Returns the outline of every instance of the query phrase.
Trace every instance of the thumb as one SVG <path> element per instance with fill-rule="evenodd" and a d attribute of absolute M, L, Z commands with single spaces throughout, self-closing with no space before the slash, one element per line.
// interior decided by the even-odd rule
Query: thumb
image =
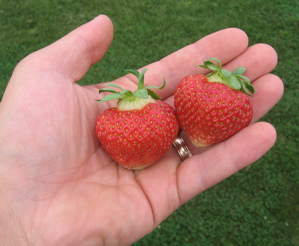
<path fill-rule="evenodd" d="M 18 70 L 22 69 L 26 70 L 30 66 L 31 70 L 34 68 L 39 71 L 54 71 L 59 73 L 66 77 L 71 79 L 71 81 L 78 81 L 83 77 L 90 67 L 99 61 L 104 55 L 108 49 L 113 39 L 113 25 L 108 16 L 100 15 L 91 21 L 79 27 L 52 44 L 40 50 L 33 53 L 25 58 L 18 66 Z"/>

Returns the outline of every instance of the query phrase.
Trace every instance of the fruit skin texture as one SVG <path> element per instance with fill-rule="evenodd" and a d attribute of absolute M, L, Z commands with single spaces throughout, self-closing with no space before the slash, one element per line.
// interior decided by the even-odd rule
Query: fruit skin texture
<path fill-rule="evenodd" d="M 223 83 L 218 81 L 213 76 L 212 81 L 214 82 L 209 82 L 209 76 L 199 74 L 187 76 L 180 81 L 174 96 L 174 103 L 177 113 L 178 120 L 181 127 L 187 134 L 192 143 L 197 147 L 206 147 L 225 140 L 229 138 L 247 126 L 248 126 L 252 119 L 253 114 L 253 110 L 250 98 L 247 94 L 239 90 L 234 89 Z"/>
<path fill-rule="evenodd" d="M 121 165 L 129 169 L 142 169 L 152 164 L 162 157 L 167 152 L 178 133 L 179 126 L 175 114 L 174 110 L 171 106 L 164 102 L 158 100 L 154 103 L 149 103 L 140 110 L 130 110 L 122 111 L 116 108 L 109 108 L 99 115 L 96 122 L 96 130 L 98 138 L 106 152 Z"/>
<path fill-rule="evenodd" d="M 106 92 L 111 92 L 114 94 L 109 94 L 99 101 L 101 102 L 118 99 L 117 107 L 107 109 L 98 116 L 96 120 L 96 134 L 104 150 L 116 161 L 125 168 L 135 170 L 143 169 L 153 164 L 164 155 L 169 150 L 179 131 L 179 127 L 174 108 L 168 104 L 160 100 L 159 96 L 150 89 L 162 89 L 165 85 L 165 80 L 161 87 L 149 86 L 144 86 L 144 75 L 147 69 L 143 69 L 141 73 L 135 70 L 125 70 L 135 75 L 138 79 L 138 89 L 134 92 L 124 89 L 117 85 L 111 84 L 106 85 L 117 89 L 121 91 L 109 88 L 102 88 L 99 93 Z"/>

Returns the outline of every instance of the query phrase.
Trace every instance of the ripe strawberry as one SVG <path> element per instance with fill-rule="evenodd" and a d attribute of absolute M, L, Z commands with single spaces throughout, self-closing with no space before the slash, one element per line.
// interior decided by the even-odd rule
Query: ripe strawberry
<path fill-rule="evenodd" d="M 121 91 L 116 91 L 110 88 L 103 88 L 98 92 L 112 92 L 113 94 L 106 95 L 100 102 L 117 99 L 119 100 L 116 107 L 107 109 L 98 116 L 96 122 L 96 134 L 104 149 L 113 159 L 126 168 L 135 170 L 142 169 L 152 164 L 162 157 L 168 151 L 177 135 L 179 128 L 178 122 L 173 108 L 165 102 L 161 101 L 156 93 L 149 89 L 162 89 L 165 85 L 165 81 L 161 87 L 151 86 L 144 86 L 144 75 L 147 69 L 143 69 L 141 73 L 135 70 L 125 70 L 135 75 L 138 79 L 138 88 L 133 94 L 130 90 L 125 90 L 114 84 L 107 84 L 106 86 L 114 87 Z"/>
<path fill-rule="evenodd" d="M 250 80 L 242 74 L 247 70 L 243 67 L 239 67 L 232 72 L 222 69 L 222 65 L 217 58 L 211 58 L 206 61 L 200 67 L 206 68 L 213 71 L 206 75 L 191 75 L 182 79 L 179 84 L 174 96 L 174 104 L 176 108 L 178 120 L 181 127 L 187 134 L 192 143 L 198 147 L 204 147 L 226 140 L 249 124 L 253 115 L 253 110 L 249 96 L 254 93 L 254 88 L 250 84 Z M 217 66 L 213 61 L 217 61 Z"/>

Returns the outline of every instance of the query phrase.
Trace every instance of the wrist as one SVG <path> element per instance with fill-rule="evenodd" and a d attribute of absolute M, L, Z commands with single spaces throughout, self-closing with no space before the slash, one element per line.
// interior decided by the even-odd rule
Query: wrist
<path fill-rule="evenodd" d="M 1 245 L 6 246 L 12 246 L 25 245 L 23 246 L 29 245 L 33 245 L 31 244 L 30 244 L 25 234 L 20 229 L 16 223 L 12 223 L 9 221 L 10 219 L 9 220 L 5 220 L 3 224 L 1 221 L 0 228 L 0 235 Z"/>
<path fill-rule="evenodd" d="M 24 230 L 22 224 L 19 220 L 20 220 L 16 214 L 13 208 L 14 207 L 9 201 L 8 203 L 7 197 L 3 197 L 3 193 L 1 192 L 0 203 L 0 237 L 1 245 L 5 246 L 24 245 L 29 245 L 25 242 L 28 242 L 27 238 L 24 232 Z M 1 190 L 2 191 L 2 187 Z"/>
<path fill-rule="evenodd" d="M 29 211 L 25 208 L 28 207 L 21 199 L 17 199 L 18 196 L 16 194 L 12 189 L 9 189 L 8 185 L 3 185 L 4 178 L 0 176 L 0 239 L 1 245 L 6 246 L 33 245 L 37 245 L 33 239 L 33 234 L 30 230 L 30 223 L 28 219 Z"/>

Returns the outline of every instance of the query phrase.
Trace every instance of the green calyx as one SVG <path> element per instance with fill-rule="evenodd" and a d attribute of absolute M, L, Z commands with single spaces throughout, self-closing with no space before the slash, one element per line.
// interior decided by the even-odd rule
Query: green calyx
<path fill-rule="evenodd" d="M 138 86 L 137 90 L 133 92 L 129 90 L 125 89 L 124 89 L 118 85 L 111 83 L 106 84 L 105 86 L 108 87 L 113 87 L 111 88 L 103 88 L 99 90 L 99 93 L 106 92 L 110 92 L 113 94 L 109 94 L 105 96 L 100 100 L 96 101 L 102 102 L 114 100 L 118 99 L 119 100 L 118 104 L 124 104 L 128 103 L 133 105 L 142 101 L 142 99 L 147 100 L 145 101 L 150 101 L 154 99 L 160 99 L 160 97 L 152 90 L 150 89 L 162 89 L 166 86 L 166 81 L 164 80 L 163 84 L 161 87 L 155 86 L 145 86 L 144 82 L 144 78 L 145 72 L 149 69 L 145 68 L 140 73 L 136 70 L 131 69 L 125 70 L 126 73 L 130 73 L 134 75 L 138 78 Z"/>
<path fill-rule="evenodd" d="M 206 75 L 208 77 L 208 81 L 211 82 L 220 82 L 232 88 L 243 92 L 250 96 L 254 93 L 254 88 L 250 83 L 250 79 L 242 75 L 245 73 L 246 69 L 245 67 L 239 67 L 235 69 L 235 70 L 231 72 L 227 70 L 222 68 L 222 64 L 221 63 L 218 59 L 214 58 L 209 58 L 208 60 L 204 61 L 204 65 L 199 65 L 200 67 L 212 70 L 212 72 Z M 211 61 L 216 61 L 217 65 L 213 62 Z"/>

